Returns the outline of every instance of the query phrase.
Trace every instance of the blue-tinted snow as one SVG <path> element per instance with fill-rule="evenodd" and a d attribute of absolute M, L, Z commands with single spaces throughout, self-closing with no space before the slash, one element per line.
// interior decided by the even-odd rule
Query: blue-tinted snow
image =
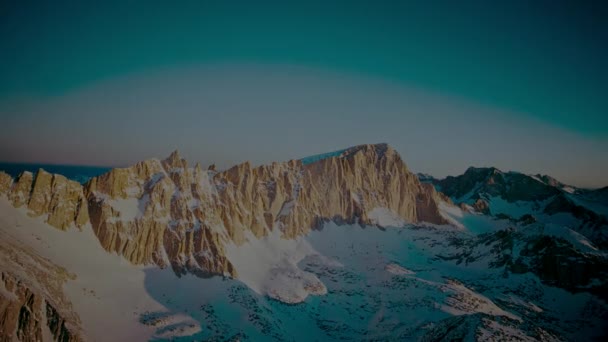
<path fill-rule="evenodd" d="M 346 151 L 346 149 L 336 151 L 327 153 L 325 153 L 311 156 L 300 159 L 303 165 L 311 164 L 312 163 L 325 159 L 333 157 L 337 157 L 341 155 L 342 153 Z"/>
<path fill-rule="evenodd" d="M 337 265 L 328 266 L 312 258 L 303 259 L 298 266 L 304 270 L 315 274 L 327 286 L 328 294 L 321 296 L 309 296 L 303 303 L 292 305 L 283 303 L 258 294 L 236 280 L 214 278 L 202 279 L 188 276 L 177 281 L 162 278 L 171 277 L 170 273 L 151 269 L 146 280 L 148 292 L 171 311 L 188 314 L 201 324 L 201 331 L 182 340 L 217 340 L 266 341 L 419 340 L 436 323 L 459 314 L 500 312 L 525 322 L 536 319 L 538 312 L 528 307 L 542 308 L 548 321 L 561 322 L 567 325 L 580 319 L 587 302 L 594 299 L 588 294 L 573 294 L 543 285 L 536 276 L 529 274 L 504 276 L 503 268 L 488 268 L 488 257 L 474 262 L 460 263 L 439 257 L 457 253 L 467 246 L 466 240 L 476 236 L 468 231 L 441 228 L 408 226 L 401 229 L 382 229 L 352 225 L 340 226 L 329 222 L 323 229 L 311 232 L 305 239 L 321 254 L 338 261 Z M 412 271 L 394 275 L 387 267 L 393 265 Z M 478 255 L 490 253 L 492 246 L 481 246 Z M 464 239 L 464 246 L 452 245 L 459 239 Z M 580 329 L 575 334 L 585 335 L 587 331 Z M 507 302 L 503 298 L 515 298 Z"/>

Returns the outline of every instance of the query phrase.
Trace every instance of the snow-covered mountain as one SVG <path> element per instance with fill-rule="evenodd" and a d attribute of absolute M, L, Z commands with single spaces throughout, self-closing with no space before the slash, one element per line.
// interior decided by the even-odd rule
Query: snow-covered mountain
<path fill-rule="evenodd" d="M 608 204 L 604 195 L 606 188 L 595 190 L 581 189 L 564 184 L 549 176 L 543 175 L 528 175 L 517 172 L 503 172 L 495 168 L 477 168 L 471 167 L 463 174 L 455 177 L 449 176 L 443 179 L 436 179 L 426 175 L 419 175 L 421 181 L 434 185 L 436 189 L 449 197 L 464 210 L 473 211 L 500 218 L 505 218 L 513 220 L 539 221 L 549 225 L 563 226 L 580 233 L 602 249 L 608 248 Z"/>
<path fill-rule="evenodd" d="M 135 264 L 155 264 L 161 267 L 171 266 L 177 274 L 187 272 L 235 276 L 238 272 L 226 257 L 226 246 L 233 244 L 239 246 L 249 240 L 264 238 L 277 229 L 285 239 L 294 239 L 329 221 L 383 226 L 395 222 L 427 222 L 440 224 L 448 222 L 439 213 L 436 193 L 433 187 L 420 184 L 393 149 L 385 144 L 357 146 L 326 156 L 256 167 L 244 162 L 225 171 L 202 170 L 199 164 L 192 168 L 175 152 L 163 160 L 154 159 L 141 162 L 129 168 L 115 169 L 92 179 L 83 186 L 60 175 L 52 175 L 42 170 L 35 174 L 24 173 L 14 181 L 6 174 L 0 174 L 1 188 L 15 207 L 27 207 L 33 216 L 42 216 L 48 224 L 65 231 L 71 224 L 79 228 L 90 222 L 104 249 L 120 254 Z"/>
<path fill-rule="evenodd" d="M 362 145 L 302 159 L 255 167 L 246 162 L 223 171 L 191 166 L 175 152 L 167 158 L 147 160 L 128 168 L 114 169 L 83 184 L 46 172 L 24 173 L 15 179 L 0 172 L 0 250 L 2 278 L 0 289 L 0 338 L 11 340 L 241 340 L 451 340 L 455 339 L 500 340 L 558 340 L 603 338 L 608 333 L 601 323 L 607 319 L 606 288 L 607 256 L 604 243 L 602 215 L 582 205 L 588 202 L 602 206 L 597 197 L 543 177 L 501 172 L 495 169 L 470 169 L 462 176 L 437 181 L 429 176 L 422 181 L 410 172 L 396 151 L 386 144 Z"/>

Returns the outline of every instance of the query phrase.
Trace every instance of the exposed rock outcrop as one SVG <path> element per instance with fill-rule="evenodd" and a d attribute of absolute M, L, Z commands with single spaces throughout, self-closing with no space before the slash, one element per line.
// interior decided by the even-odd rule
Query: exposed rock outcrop
<path fill-rule="evenodd" d="M 538 275 L 541 280 L 548 284 L 575 292 L 586 291 L 596 293 L 600 298 L 608 299 L 608 284 L 602 281 L 608 274 L 608 261 L 604 256 L 587 253 L 583 253 L 579 251 L 566 241 L 548 236 L 542 236 L 535 239 L 530 239 L 520 253 L 521 259 L 512 267 L 514 271 L 531 271 Z"/>
<path fill-rule="evenodd" d="M 48 173 L 41 168 L 35 175 L 30 172 L 23 172 L 14 183 L 11 177 L 0 171 L 0 195 L 5 194 L 15 207 L 28 207 L 31 216 L 44 216 L 47 223 L 61 230 L 65 230 L 72 226 L 80 227 L 89 222 L 87 203 L 82 187 L 78 182 L 72 181 L 61 175 Z"/>
<path fill-rule="evenodd" d="M 0 341 L 79 341 L 83 339 L 78 315 L 73 310 L 71 304 L 62 292 L 63 285 L 72 275 L 62 268 L 39 256 L 36 252 L 21 244 L 10 236 L 4 236 L 0 241 Z"/>
<path fill-rule="evenodd" d="M 508 277 L 510 273 L 516 274 L 531 273 L 536 274 L 543 283 L 573 292 L 590 292 L 604 299 L 608 299 L 608 285 L 604 280 L 608 275 L 608 259 L 603 253 L 585 252 L 578 249 L 570 242 L 557 236 L 543 234 L 543 225 L 529 221 L 524 229 L 509 228 L 491 233 L 479 235 L 472 241 L 465 243 L 456 239 L 449 242 L 458 248 L 453 255 L 439 257 L 445 260 L 453 260 L 457 263 L 465 263 L 486 262 L 490 268 L 502 268 L 505 272 L 503 276 Z"/>
<path fill-rule="evenodd" d="M 422 184 L 408 169 L 397 152 L 386 144 L 358 146 L 321 156 L 255 167 L 247 162 L 218 173 L 213 166 L 204 172 L 198 164 L 192 168 L 176 151 L 164 160 L 147 160 L 127 168 L 118 168 L 90 180 L 83 188 L 77 183 L 41 170 L 34 175 L 24 172 L 13 185 L 11 179 L 0 178 L 0 182 L 15 206 L 27 205 L 33 216 L 47 215 L 47 223 L 64 230 L 71 225 L 81 226 L 90 220 L 93 230 L 106 250 L 119 253 L 135 264 L 156 264 L 162 267 L 171 265 L 177 273 L 237 275 L 225 254 L 224 245 L 228 243 L 243 244 L 249 234 L 260 238 L 279 228 L 283 237 L 289 239 L 304 235 L 328 220 L 349 223 L 374 224 L 370 214 L 375 208 L 382 208 L 408 222 L 447 223 L 439 213 L 438 202 L 448 198 L 437 193 L 431 184 Z"/>
<path fill-rule="evenodd" d="M 234 276 L 235 270 L 225 256 L 224 245 L 228 243 L 243 244 L 248 233 L 258 238 L 265 236 L 274 229 L 280 229 L 284 238 L 294 238 L 305 234 L 325 221 L 373 224 L 367 214 L 376 207 L 386 208 L 409 222 L 446 223 L 437 210 L 438 195 L 432 186 L 423 185 L 410 173 L 398 154 L 386 144 L 358 146 L 344 151 L 338 155 L 306 163 L 298 160 L 255 167 L 247 162 L 218 173 L 213 167 L 203 172 L 199 165 L 192 168 L 175 152 L 165 160 L 148 160 L 129 168 L 113 170 L 90 181 L 87 186 L 91 223 L 104 248 L 123 255 L 135 263 L 153 263 L 163 266 L 171 264 L 178 273 L 189 271 L 199 274 L 222 274 Z"/>
<path fill-rule="evenodd" d="M 473 205 L 473 208 L 478 212 L 485 214 L 490 214 L 490 210 L 488 202 L 482 199 L 477 199 Z"/>
<path fill-rule="evenodd" d="M 482 197 L 479 195 L 496 196 L 501 197 L 510 202 L 521 201 L 539 201 L 560 194 L 561 190 L 532 177 L 518 172 L 503 172 L 495 167 L 483 168 L 469 167 L 464 174 L 455 177 L 449 176 L 441 180 L 434 180 L 433 183 L 444 193 L 452 198 L 474 201 Z"/>
<path fill-rule="evenodd" d="M 66 325 L 66 320 L 62 317 L 51 303 L 42 295 L 32 290 L 25 284 L 8 273 L 2 272 L 0 281 L 3 290 L 0 294 L 0 340 L 10 340 L 14 338 L 23 341 L 81 341 L 80 337 L 73 334 Z"/>
<path fill-rule="evenodd" d="M 13 178 L 9 175 L 3 172 L 0 172 L 0 194 L 7 193 L 11 188 L 13 184 Z"/>
<path fill-rule="evenodd" d="M 517 172 L 503 172 L 495 168 L 477 168 L 471 167 L 462 175 L 438 180 L 429 176 L 418 175 L 426 182 L 434 185 L 438 190 L 447 195 L 460 205 L 463 210 L 476 212 L 493 216 L 499 219 L 509 219 L 515 222 L 530 221 L 530 217 L 521 217 L 526 214 L 534 216 L 533 221 L 551 224 L 567 225 L 590 240 L 597 246 L 603 249 L 608 248 L 608 220 L 607 216 L 608 208 L 602 202 L 602 189 L 594 190 L 583 190 L 560 182 L 550 176 L 542 175 L 528 175 Z"/>
<path fill-rule="evenodd" d="M 504 317 L 491 316 L 483 313 L 475 313 L 475 314 L 455 316 L 444 319 L 438 322 L 430 328 L 420 340 L 426 342 L 453 341 L 560 341 L 557 337 L 538 326 L 530 322 L 526 322 L 522 323 L 515 320 Z"/>
<path fill-rule="evenodd" d="M 20 207 L 28 203 L 30 196 L 33 180 L 33 174 L 30 172 L 22 172 L 17 178 L 13 185 L 8 194 L 9 199 L 16 208 Z"/>

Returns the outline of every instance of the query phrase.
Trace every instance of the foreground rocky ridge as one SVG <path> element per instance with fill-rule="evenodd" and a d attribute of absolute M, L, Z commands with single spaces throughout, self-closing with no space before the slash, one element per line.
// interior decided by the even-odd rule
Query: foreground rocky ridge
<path fill-rule="evenodd" d="M 200 275 L 215 274 L 237 276 L 236 271 L 226 256 L 225 249 L 226 244 L 242 244 L 251 238 L 261 238 L 278 228 L 284 238 L 291 239 L 305 234 L 327 221 L 381 225 L 377 212 L 388 213 L 410 223 L 425 222 L 440 224 L 448 223 L 439 212 L 438 202 L 442 199 L 432 186 L 420 183 L 415 175 L 410 172 L 396 151 L 386 144 L 356 146 L 328 156 L 315 158 L 311 161 L 296 160 L 255 167 L 247 162 L 224 171 L 204 170 L 198 164 L 191 168 L 175 151 L 165 160 L 154 159 L 141 162 L 131 167 L 115 169 L 91 180 L 83 186 L 58 175 L 51 175 L 41 170 L 34 175 L 26 171 L 15 180 L 0 172 L 0 193 L 5 193 L 16 207 L 27 207 L 32 216 L 44 216 L 47 223 L 61 229 L 90 223 L 102 246 L 108 251 L 122 255 L 134 264 L 156 264 L 162 267 L 171 266 L 178 273 L 191 272 Z"/>
<path fill-rule="evenodd" d="M 10 274 L 2 272 L 0 280 L 4 289 L 3 293 L 0 296 L 0 327 L 0 336 L 2 340 L 9 340 L 12 338 L 25 341 L 41 341 L 45 340 L 62 341 L 78 341 L 82 339 L 78 336 L 75 336 L 66 326 L 66 321 L 64 318 L 42 293 L 32 289 L 27 284 Z"/>
<path fill-rule="evenodd" d="M 73 276 L 64 269 L 41 257 L 34 251 L 21 244 L 10 236 L 4 235 L 0 241 L 0 264 L 2 268 L 0 275 L 0 341 L 18 340 L 25 341 L 83 341 L 79 316 L 74 312 L 71 304 L 64 294 L 62 287 L 65 282 Z"/>

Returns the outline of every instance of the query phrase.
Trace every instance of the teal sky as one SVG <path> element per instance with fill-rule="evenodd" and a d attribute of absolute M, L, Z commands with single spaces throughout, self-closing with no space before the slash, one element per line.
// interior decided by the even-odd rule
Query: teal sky
<path fill-rule="evenodd" d="M 332 82 L 385 85 L 425 94 L 431 103 L 438 101 L 466 102 L 477 109 L 479 115 L 498 116 L 500 120 L 525 124 L 536 121 L 543 130 L 563 132 L 598 148 L 593 158 L 598 157 L 608 138 L 608 43 L 607 7 L 603 2 L 525 1 L 305 1 L 298 4 L 294 1 L 259 2 L 249 1 L 108 1 L 94 5 L 89 1 L 3 1 L 0 5 L 0 118 L 6 122 L 5 129 L 26 126 L 25 121 L 50 115 L 41 102 L 70 100 L 85 105 L 78 95 L 91 89 L 123 89 L 128 93 L 134 89 L 121 87 L 128 82 L 167 75 L 175 82 L 161 93 L 167 95 L 192 81 L 184 70 L 218 69 L 229 70 L 232 65 L 254 72 L 262 70 L 281 73 L 300 69 L 301 74 L 320 74 L 319 85 L 309 84 L 314 89 Z M 46 161 L 82 161 L 64 148 L 48 150 Z M 415 118 L 395 114 L 389 117 L 397 124 L 410 125 Z M 356 139 L 339 139 L 317 147 L 330 147 Z M 146 111 L 136 106 L 132 109 L 145 121 Z M 72 106 L 76 116 L 90 115 L 81 108 Z M 375 141 L 391 138 L 379 133 L 369 137 Z M 24 149 L 21 159 L 32 159 L 33 154 Z M 20 159 L 14 154 L 0 155 L 0 159 Z M 86 158 L 87 162 L 108 163 L 112 161 Z M 356 120 L 373 120 L 372 116 L 353 116 Z M 16 146 L 17 142 L 5 137 L 3 143 Z M 130 161 L 132 157 L 117 157 L 117 162 Z M 281 84 L 290 86 L 289 78 L 280 78 Z M 388 142 L 398 146 L 405 143 L 398 140 Z M 550 172 L 549 165 L 536 167 Z M 270 89 L 277 86 L 261 82 Z M 57 119 L 70 116 L 63 112 Z"/>

